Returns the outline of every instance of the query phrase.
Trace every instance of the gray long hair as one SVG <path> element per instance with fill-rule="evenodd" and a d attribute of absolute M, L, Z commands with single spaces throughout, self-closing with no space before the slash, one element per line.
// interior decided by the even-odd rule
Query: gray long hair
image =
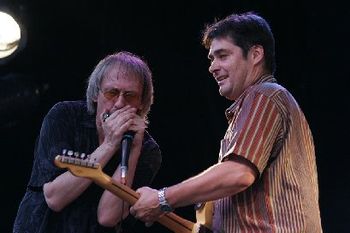
<path fill-rule="evenodd" d="M 124 77 L 133 76 L 138 78 L 143 87 L 141 102 L 143 107 L 140 113 L 141 117 L 146 117 L 150 110 L 150 108 L 153 102 L 153 91 L 152 74 L 149 68 L 147 63 L 143 59 L 136 55 L 125 51 L 115 53 L 107 56 L 99 62 L 91 74 L 88 80 L 88 86 L 86 91 L 87 107 L 89 113 L 92 114 L 96 112 L 96 102 L 93 100 L 96 100 L 99 93 L 101 83 L 104 78 L 113 70 L 117 70 L 117 72 L 123 74 Z"/>

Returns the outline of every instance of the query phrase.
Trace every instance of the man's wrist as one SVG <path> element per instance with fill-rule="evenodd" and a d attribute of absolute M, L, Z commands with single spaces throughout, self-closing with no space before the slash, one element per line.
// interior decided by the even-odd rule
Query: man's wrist
<path fill-rule="evenodd" d="M 173 210 L 173 209 L 168 202 L 166 198 L 166 196 L 165 192 L 167 188 L 165 188 L 167 187 L 163 188 L 159 190 L 158 191 L 158 197 L 160 208 L 163 212 L 172 212 Z"/>

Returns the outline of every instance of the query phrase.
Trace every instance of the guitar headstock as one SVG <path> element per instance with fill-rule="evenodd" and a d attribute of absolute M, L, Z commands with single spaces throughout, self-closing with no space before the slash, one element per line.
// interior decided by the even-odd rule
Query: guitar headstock
<path fill-rule="evenodd" d="M 66 168 L 74 175 L 80 177 L 90 178 L 94 178 L 101 175 L 102 173 L 101 167 L 98 163 L 90 161 L 88 156 L 86 156 L 83 152 L 82 154 L 75 152 L 64 150 L 62 155 L 57 155 L 55 158 L 54 162 L 56 166 L 62 168 Z"/>
<path fill-rule="evenodd" d="M 213 203 L 212 201 L 208 201 L 208 202 L 199 203 L 195 205 L 196 214 L 197 224 L 199 231 L 196 231 L 200 233 L 211 232 L 210 229 L 212 227 L 213 213 L 214 212 L 213 208 Z"/>

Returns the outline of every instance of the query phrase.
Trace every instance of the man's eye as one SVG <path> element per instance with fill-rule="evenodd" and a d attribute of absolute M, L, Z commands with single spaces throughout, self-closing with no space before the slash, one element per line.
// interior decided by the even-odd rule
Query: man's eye
<path fill-rule="evenodd" d="M 109 90 L 111 91 L 106 91 L 104 94 L 104 96 L 108 99 L 114 98 L 115 97 L 119 95 L 119 92 L 115 90 Z"/>
<path fill-rule="evenodd" d="M 115 96 L 119 95 L 119 92 L 117 91 L 110 91 L 109 94 Z"/>
<path fill-rule="evenodd" d="M 132 98 L 136 96 L 136 94 L 132 92 L 125 92 L 124 96 L 130 98 Z"/>

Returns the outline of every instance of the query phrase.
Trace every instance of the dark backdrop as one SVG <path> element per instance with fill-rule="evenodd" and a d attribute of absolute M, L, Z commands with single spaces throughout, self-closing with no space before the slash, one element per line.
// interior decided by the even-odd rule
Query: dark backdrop
<path fill-rule="evenodd" d="M 0 2 L 0 9 L 14 14 L 25 28 L 26 46 L 14 57 L 0 64 L 0 114 L 2 165 L 0 170 L 2 179 L 1 192 L 2 202 L 0 232 L 11 232 L 13 220 L 29 179 L 33 156 L 33 146 L 44 115 L 56 101 L 84 98 L 85 80 L 99 60 L 109 53 L 120 50 L 127 50 L 143 56 L 148 62 L 154 74 L 155 100 L 150 116 L 150 131 L 161 146 L 163 154 L 163 165 L 152 187 L 158 188 L 176 183 L 197 173 L 216 162 L 220 140 L 226 128 L 224 110 L 230 103 L 218 95 L 218 87 L 208 71 L 207 51 L 200 45 L 201 30 L 216 17 L 220 18 L 230 13 L 251 10 L 258 12 L 269 21 L 276 37 L 277 57 L 277 79 L 292 92 L 304 111 L 314 134 L 319 174 L 320 202 L 324 232 L 348 232 L 350 195 L 348 186 L 349 174 L 346 170 L 349 162 L 349 151 L 345 148 L 348 142 L 349 94 L 345 83 L 350 76 L 348 67 L 349 41 L 349 9 L 335 1 L 322 3 L 315 1 L 188 1 L 109 1 L 105 0 L 93 1 L 79 0 L 43 1 L 8 0 Z M 195 220 L 192 207 L 179 208 L 176 213 L 188 219 Z M 151 232 L 167 232 L 167 228 L 155 223 Z"/>

